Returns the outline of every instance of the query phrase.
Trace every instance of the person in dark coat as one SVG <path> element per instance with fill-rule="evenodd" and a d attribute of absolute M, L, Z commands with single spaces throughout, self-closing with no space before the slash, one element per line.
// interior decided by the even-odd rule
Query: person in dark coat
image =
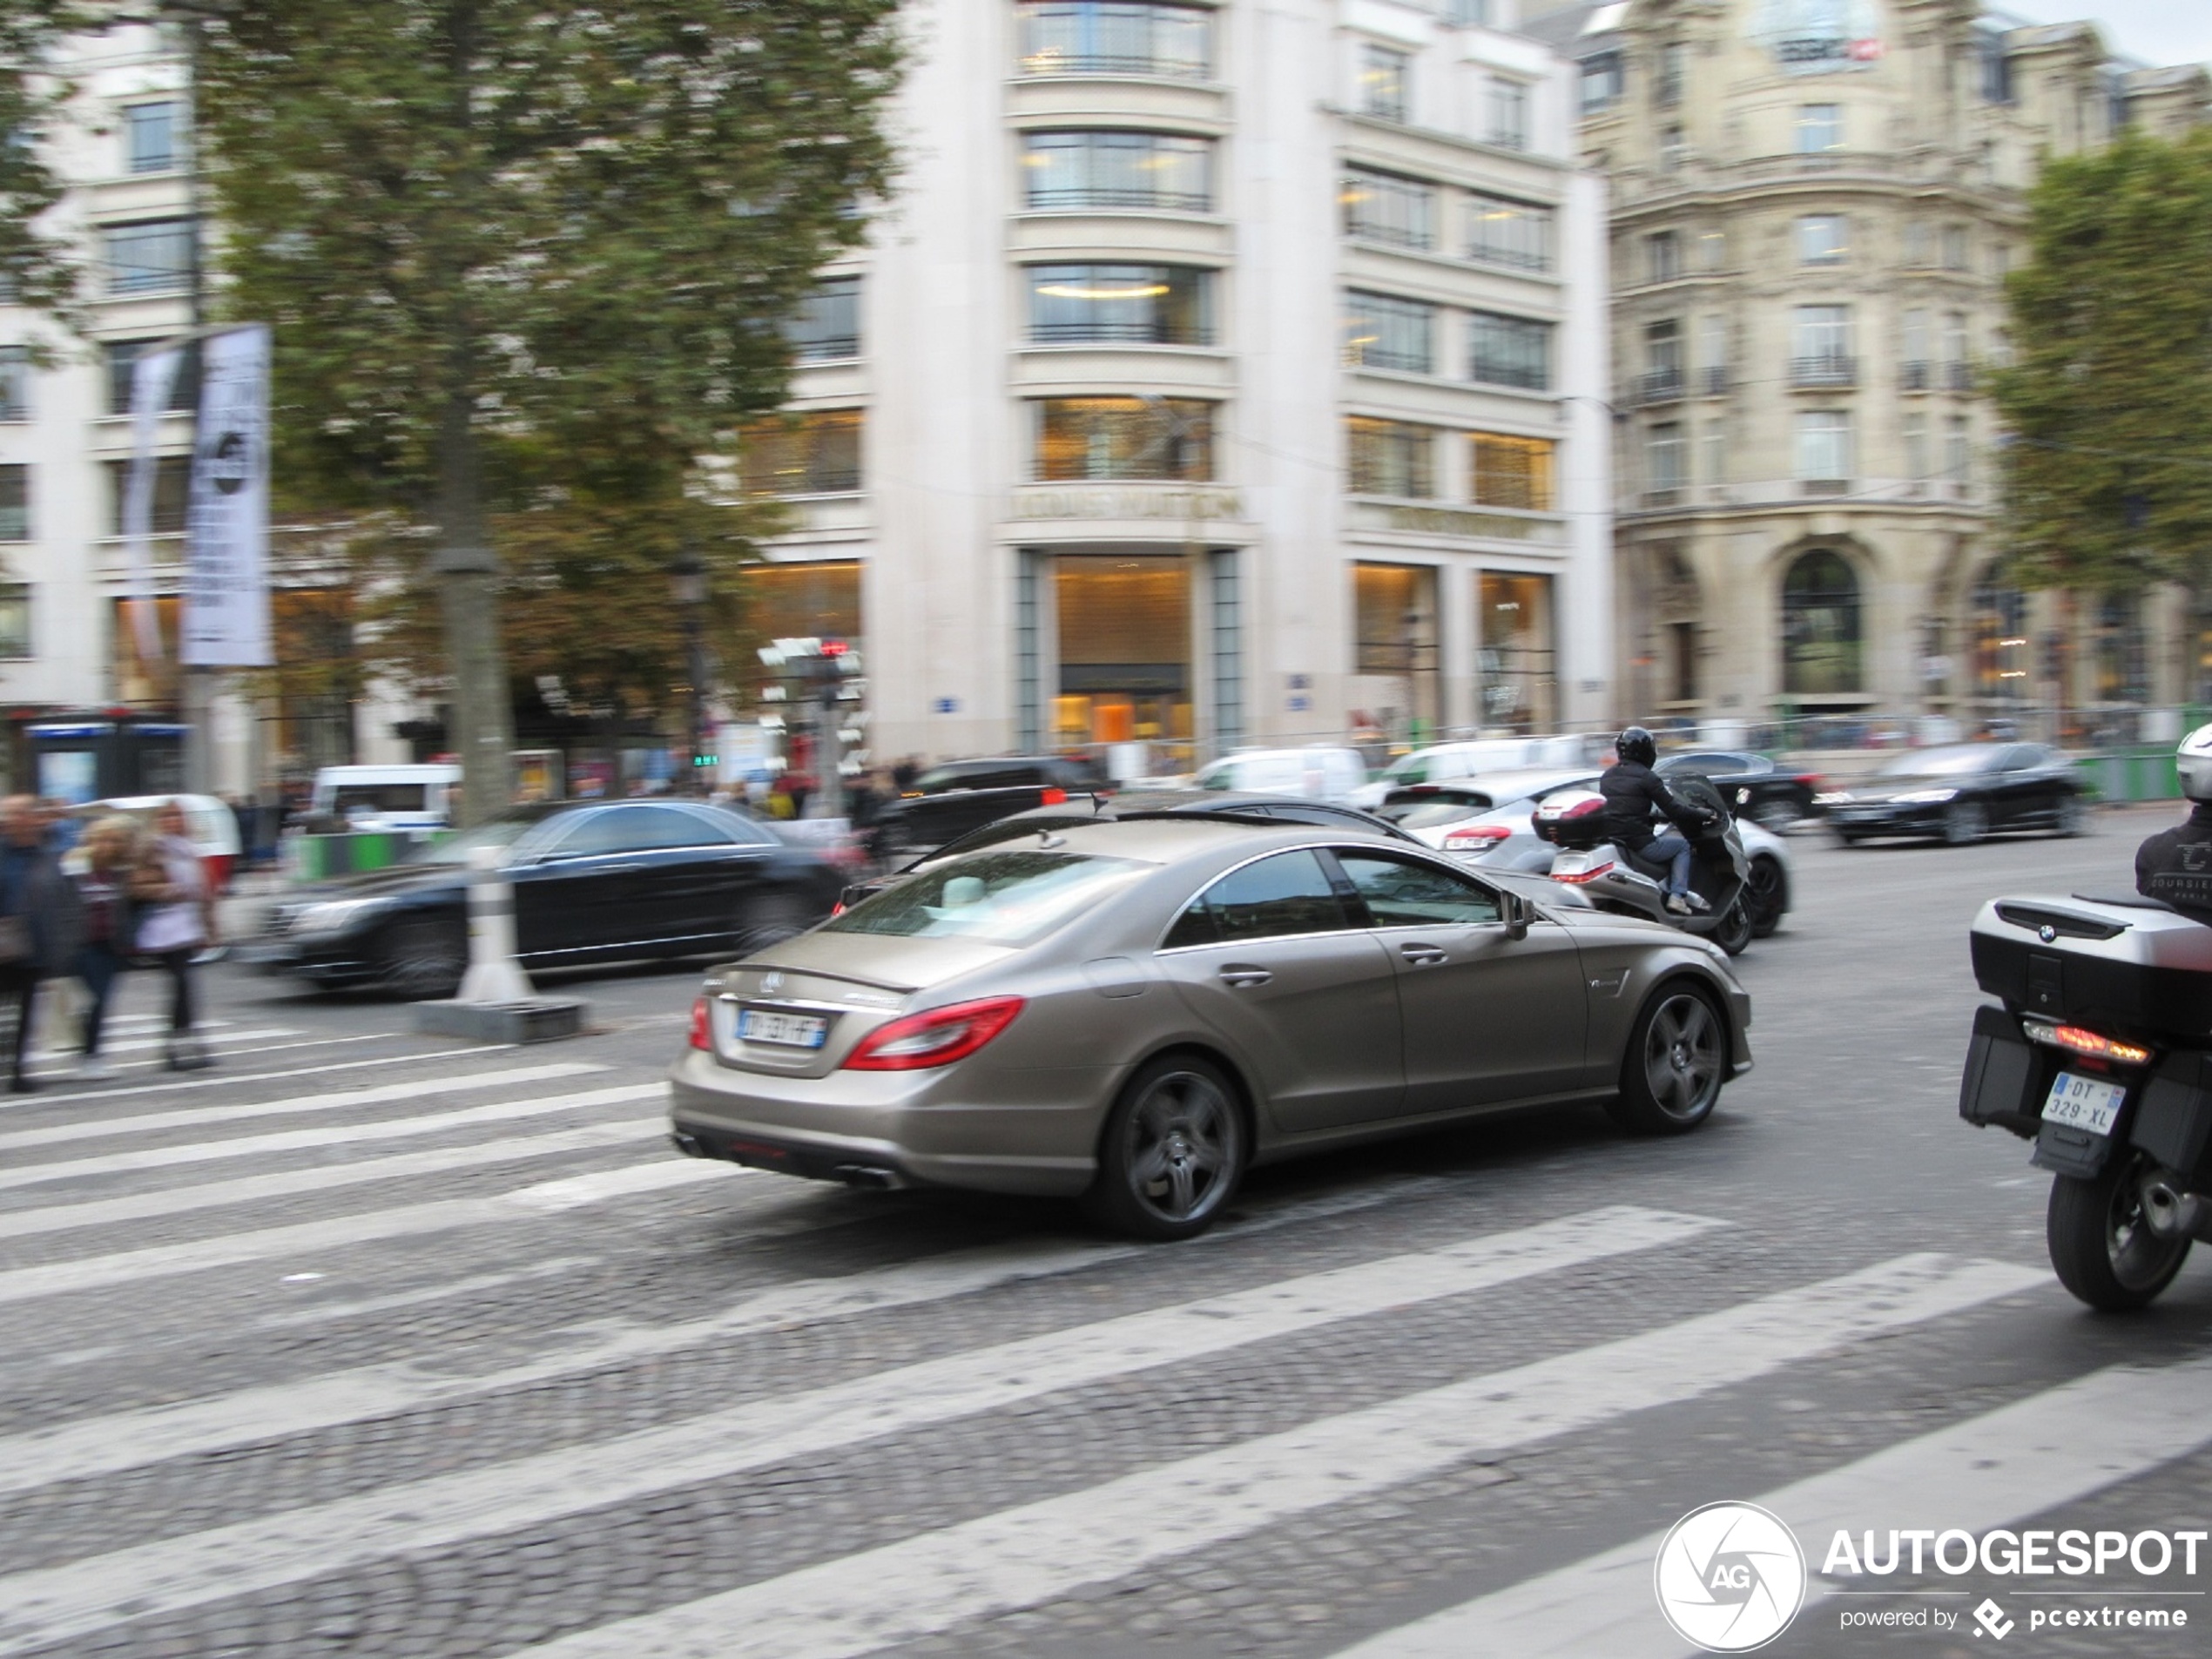
<path fill-rule="evenodd" d="M 2212 924 L 2212 725 L 2190 732 L 2181 743 L 2176 756 L 2176 772 L 2183 796 L 2192 804 L 2189 815 L 2182 824 L 2151 835 L 2141 844 L 2134 859 L 2137 892 L 2161 900 L 2194 920 Z"/>
<path fill-rule="evenodd" d="M 1623 850 L 1651 863 L 1666 866 L 1669 873 L 1663 884 L 1668 910 L 1677 914 L 1710 909 L 1710 905 L 1689 887 L 1694 859 L 1692 838 L 1703 826 L 1703 814 L 1675 796 L 1652 766 L 1656 759 L 1656 740 L 1648 730 L 1634 725 L 1622 732 L 1616 745 L 1617 763 L 1603 773 L 1600 781 L 1608 837 Z M 1670 821 L 1682 833 L 1656 836 L 1652 826 L 1655 814 Z"/>
<path fill-rule="evenodd" d="M 12 1091 L 30 1093 L 37 1086 L 26 1069 L 37 987 L 42 980 L 75 973 L 82 915 L 75 890 L 49 845 L 47 825 L 36 798 L 18 793 L 0 800 L 0 1042 L 3 1042 Z"/>
<path fill-rule="evenodd" d="M 76 971 L 89 994 L 83 1018 L 79 1076 L 97 1081 L 111 1075 L 100 1054 L 105 1023 L 118 980 L 127 967 L 136 931 L 131 887 L 140 859 L 140 833 L 135 819 L 118 813 L 98 819 L 85 832 L 83 842 L 86 860 L 84 872 L 73 877 L 82 907 L 82 935 Z"/>

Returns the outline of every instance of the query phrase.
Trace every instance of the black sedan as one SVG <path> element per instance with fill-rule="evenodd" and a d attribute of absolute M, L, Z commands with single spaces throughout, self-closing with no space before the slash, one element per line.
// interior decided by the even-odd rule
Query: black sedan
<path fill-rule="evenodd" d="M 1671 754 L 1661 759 L 1654 769 L 1663 774 L 1687 772 L 1704 776 L 1718 788 L 1737 818 L 1747 818 L 1774 833 L 1783 833 L 1800 821 L 1817 815 L 1817 798 L 1824 785 L 1818 776 L 1780 768 L 1771 758 L 1751 752 L 1697 751 Z"/>
<path fill-rule="evenodd" d="M 531 970 L 621 960 L 742 954 L 796 934 L 831 914 L 845 878 L 831 863 L 746 816 L 698 802 L 670 800 L 570 804 L 516 810 L 386 869 L 302 889 L 277 902 L 241 959 L 272 973 L 293 974 L 324 987 L 369 985 L 412 998 L 449 996 L 460 982 L 468 961 L 466 894 L 471 850 L 486 845 L 502 849 L 502 873 L 514 887 L 517 943 L 523 967 Z"/>
<path fill-rule="evenodd" d="M 1820 797 L 1838 840 L 1848 845 L 1873 837 L 1934 837 L 1952 845 L 1971 845 L 1993 832 L 2040 830 L 2074 836 L 2087 826 L 2087 803 L 2074 772 L 2064 756 L 2042 744 L 1965 744 L 1900 753 L 1866 779 Z"/>
<path fill-rule="evenodd" d="M 1104 788 L 1108 780 L 1083 758 L 1049 755 L 996 757 L 949 762 L 929 769 L 879 811 L 870 828 L 871 845 L 879 857 L 893 857 L 943 845 L 1013 813 L 1066 800 L 1071 795 Z"/>

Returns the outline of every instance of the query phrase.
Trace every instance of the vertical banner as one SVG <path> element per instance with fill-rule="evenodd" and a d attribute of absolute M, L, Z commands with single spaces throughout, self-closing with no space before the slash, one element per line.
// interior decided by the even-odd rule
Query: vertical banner
<path fill-rule="evenodd" d="M 202 342 L 200 409 L 191 481 L 189 518 L 189 565 L 182 629 L 181 661 L 189 665 L 267 665 L 272 660 L 267 567 L 267 413 L 271 330 L 255 323 L 209 336 Z"/>
<path fill-rule="evenodd" d="M 179 347 L 141 354 L 132 364 L 132 455 L 125 494 L 122 529 L 126 542 L 126 597 L 134 629 L 138 662 L 148 665 L 158 662 L 163 654 L 156 606 L 150 541 L 152 516 L 158 462 L 154 452 L 161 419 L 165 411 L 185 352 Z"/>

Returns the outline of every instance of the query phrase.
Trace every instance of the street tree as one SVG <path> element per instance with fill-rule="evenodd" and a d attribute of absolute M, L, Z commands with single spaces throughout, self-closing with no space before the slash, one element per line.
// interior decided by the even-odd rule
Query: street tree
<path fill-rule="evenodd" d="M 2104 150 L 2050 160 L 2030 196 L 2031 258 L 2007 280 L 2013 362 L 1993 374 L 1993 391 L 2006 435 L 2003 449 L 2006 524 L 2016 578 L 2028 584 L 2128 592 L 2163 580 L 2186 583 L 2202 596 L 2212 588 L 2212 132 L 2200 130 L 2176 143 L 2126 132 Z"/>

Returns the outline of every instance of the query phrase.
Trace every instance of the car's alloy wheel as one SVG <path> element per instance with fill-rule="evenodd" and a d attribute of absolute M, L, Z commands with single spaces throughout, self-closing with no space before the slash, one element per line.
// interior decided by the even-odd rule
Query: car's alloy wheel
<path fill-rule="evenodd" d="M 746 906 L 735 933 L 737 948 L 742 954 L 752 954 L 804 932 L 809 924 L 805 905 L 795 896 L 786 893 L 771 893 L 756 898 Z"/>
<path fill-rule="evenodd" d="M 1728 1040 L 1722 1017 L 1706 994 L 1677 982 L 1659 991 L 1636 1022 L 1624 1059 L 1620 1092 L 1610 1109 L 1622 1125 L 1640 1133 L 1679 1135 L 1700 1126 L 1711 1113 L 1725 1079 Z"/>
<path fill-rule="evenodd" d="M 379 979 L 381 988 L 395 996 L 415 1001 L 449 998 L 458 990 L 468 967 L 469 946 L 466 927 L 457 921 L 426 918 L 394 923 L 383 934 Z"/>
<path fill-rule="evenodd" d="M 2055 813 L 2055 823 L 2058 834 L 2067 837 L 2078 837 L 2087 832 L 2088 814 L 2087 806 L 2079 794 L 2070 791 L 2060 797 Z"/>
<path fill-rule="evenodd" d="M 2155 1167 L 2141 1152 L 2112 1156 L 2104 1172 L 2090 1179 L 2060 1176 L 2054 1180 L 2047 1217 L 2047 1239 L 2054 1268 L 2064 1286 L 2080 1300 L 2099 1311 L 2115 1312 L 2143 1306 L 2158 1295 L 2179 1271 L 2193 1242 L 2188 1235 L 2163 1238 L 2151 1230 L 2144 1215 L 2140 1184 Z"/>
<path fill-rule="evenodd" d="M 1776 799 L 1764 801 L 1754 806 L 1750 814 L 1753 821 L 1770 833 L 1778 835 L 1787 833 L 1799 821 L 1802 815 L 1795 805 L 1785 799 Z"/>
<path fill-rule="evenodd" d="M 1789 875 L 1778 859 L 1764 855 L 1752 858 L 1748 884 L 1748 902 L 1751 912 L 1754 937 L 1765 938 L 1777 932 L 1789 907 Z"/>
<path fill-rule="evenodd" d="M 1168 1056 L 1139 1070 L 1109 1115 L 1102 1141 L 1098 1171 L 1087 1201 L 1096 1217 L 1118 1231 L 1157 1241 L 1186 1238 L 1204 1231 L 1227 1204 L 1239 1184 L 1249 1157 L 1244 1125 L 1231 1081 L 1210 1062 L 1193 1056 Z"/>
<path fill-rule="evenodd" d="M 1963 800 L 1952 802 L 1946 809 L 1943 819 L 1943 838 L 1947 844 L 1954 846 L 1973 845 L 1983 840 L 1988 833 L 1988 819 L 1986 811 L 1979 802 Z"/>

